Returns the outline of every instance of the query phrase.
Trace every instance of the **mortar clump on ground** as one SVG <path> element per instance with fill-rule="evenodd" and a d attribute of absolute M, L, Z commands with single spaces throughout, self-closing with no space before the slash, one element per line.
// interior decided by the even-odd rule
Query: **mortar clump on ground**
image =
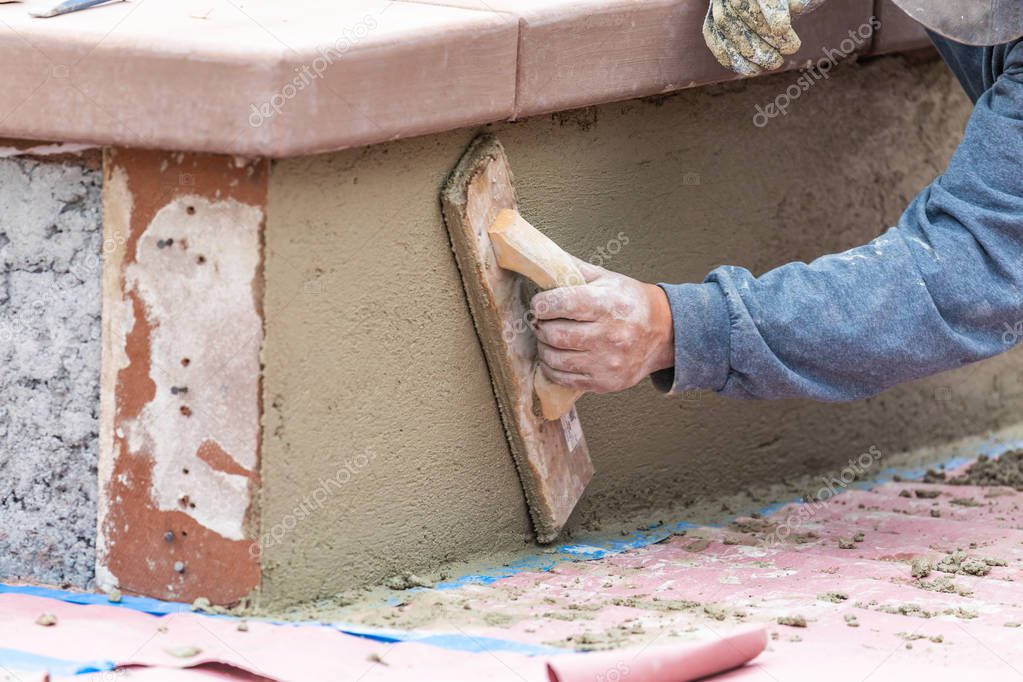
<path fill-rule="evenodd" d="M 971 465 L 964 475 L 951 477 L 946 481 L 951 484 L 964 485 L 987 486 L 1007 486 L 1019 490 L 1023 490 L 1023 448 L 1007 452 L 996 458 L 990 458 L 984 455 L 980 456 L 975 463 Z"/>

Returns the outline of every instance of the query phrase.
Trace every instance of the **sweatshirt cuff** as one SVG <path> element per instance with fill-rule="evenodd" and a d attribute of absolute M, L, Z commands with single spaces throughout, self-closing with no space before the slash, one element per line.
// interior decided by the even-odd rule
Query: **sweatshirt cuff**
<path fill-rule="evenodd" d="M 666 294 L 672 312 L 675 350 L 675 367 L 652 373 L 651 378 L 656 388 L 662 391 L 675 393 L 693 389 L 721 390 L 726 382 L 729 370 L 730 325 L 726 299 L 717 283 L 671 285 L 662 283 L 658 285 Z"/>

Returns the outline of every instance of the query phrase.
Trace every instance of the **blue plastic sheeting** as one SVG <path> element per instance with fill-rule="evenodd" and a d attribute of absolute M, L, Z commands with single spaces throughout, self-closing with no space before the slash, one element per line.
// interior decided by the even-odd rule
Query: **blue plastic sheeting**
<path fill-rule="evenodd" d="M 172 613 L 191 611 L 190 605 L 181 603 L 169 602 L 143 597 L 123 596 L 119 602 L 113 602 L 109 600 L 106 594 L 80 593 L 51 588 L 32 586 L 8 585 L 0 583 L 0 594 L 18 594 L 55 599 L 70 603 L 86 605 L 102 605 L 126 608 L 158 616 L 166 615 Z"/>
<path fill-rule="evenodd" d="M 46 672 L 51 675 L 68 676 L 109 671 L 116 667 L 113 661 L 92 661 L 88 662 L 74 661 L 43 656 L 12 649 L 0 648 L 0 670 L 27 672 Z"/>

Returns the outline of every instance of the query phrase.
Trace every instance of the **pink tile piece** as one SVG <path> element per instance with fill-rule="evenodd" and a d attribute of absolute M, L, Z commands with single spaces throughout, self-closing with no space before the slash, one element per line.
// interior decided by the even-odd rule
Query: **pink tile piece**
<path fill-rule="evenodd" d="M 700 679 L 739 667 L 758 656 L 766 648 L 767 636 L 764 627 L 752 627 L 721 637 L 714 638 L 704 643 L 681 647 L 660 647 L 644 649 L 623 649 L 581 656 L 554 657 L 547 663 L 551 682 L 587 682 L 611 678 L 613 672 L 647 682 L 683 682 Z"/>

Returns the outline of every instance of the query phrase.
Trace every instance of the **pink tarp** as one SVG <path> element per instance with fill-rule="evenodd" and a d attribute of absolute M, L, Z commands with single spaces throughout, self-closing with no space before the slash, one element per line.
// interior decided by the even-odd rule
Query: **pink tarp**
<path fill-rule="evenodd" d="M 738 666 L 762 652 L 767 636 L 762 628 L 751 628 L 713 638 L 707 644 L 617 651 L 596 655 L 569 654 L 542 658 L 503 652 L 466 653 L 411 642 L 381 643 L 317 625 L 285 625 L 251 621 L 239 629 L 239 620 L 181 613 L 158 617 L 114 606 L 72 604 L 42 597 L 8 594 L 0 596 L 0 644 L 3 648 L 68 661 L 113 662 L 131 680 L 279 680 L 283 682 L 308 682 L 312 680 L 523 680 L 540 682 L 548 679 L 547 664 L 551 664 L 557 682 L 590 682 L 598 672 L 628 668 L 643 672 L 641 678 L 652 682 L 686 680 Z M 109 672 L 73 676 L 77 680 L 110 680 Z M 42 626 L 36 622 L 43 613 L 57 617 L 55 626 Z"/>
<path fill-rule="evenodd" d="M 401 605 L 379 606 L 373 614 L 387 623 L 420 622 L 427 631 L 454 633 L 467 640 L 486 637 L 535 645 L 612 647 L 614 652 L 536 656 L 497 650 L 473 653 L 414 642 L 382 643 L 320 626 L 249 622 L 243 633 L 236 620 L 185 613 L 157 617 L 109 606 L 83 606 L 14 594 L 0 595 L 0 648 L 76 661 L 108 660 L 133 667 L 118 675 L 141 680 L 442 680 L 540 682 L 549 679 L 561 682 L 666 682 L 707 671 L 695 668 L 710 655 L 718 669 L 755 656 L 767 641 L 767 649 L 751 663 L 720 676 L 722 680 L 777 682 L 926 679 L 930 682 L 1017 678 L 1023 669 L 1023 495 L 1010 489 L 891 482 L 867 491 L 851 490 L 824 503 L 784 507 L 765 519 L 743 519 L 727 528 L 699 528 L 660 543 L 595 560 L 560 564 L 550 571 L 523 571 L 490 584 L 404 593 Z M 945 573 L 932 566 L 958 550 L 986 567 L 961 574 Z M 931 559 L 930 575 L 912 576 L 913 559 Z M 44 628 L 34 622 L 43 611 L 56 614 L 58 625 Z M 109 677 L 86 675 L 74 679 L 108 682 Z M 203 662 L 221 664 L 184 670 Z M 38 682 L 28 674 L 16 680 Z"/>
<path fill-rule="evenodd" d="M 523 572 L 487 585 L 464 586 L 455 591 L 471 611 L 501 613 L 509 623 L 498 628 L 476 627 L 473 632 L 538 643 L 579 638 L 577 633 L 640 632 L 621 640 L 624 646 L 639 641 L 662 641 L 673 633 L 729 628 L 747 622 L 768 624 L 771 638 L 766 652 L 749 665 L 721 679 L 787 681 L 899 680 L 908 674 L 938 679 L 1023 679 L 1023 495 L 1011 489 L 890 482 L 870 491 L 850 490 L 822 504 L 786 506 L 764 519 L 741 519 L 733 527 L 696 529 L 658 544 L 593 561 L 563 564 L 548 572 Z M 934 569 L 919 580 L 912 575 L 911 559 L 923 558 L 935 563 L 957 550 L 994 564 L 986 575 L 950 574 Z M 587 615 L 584 620 L 548 616 L 556 607 Z M 428 603 L 411 600 L 402 610 L 410 614 Z M 778 624 L 792 621 L 800 616 L 806 627 Z"/>

